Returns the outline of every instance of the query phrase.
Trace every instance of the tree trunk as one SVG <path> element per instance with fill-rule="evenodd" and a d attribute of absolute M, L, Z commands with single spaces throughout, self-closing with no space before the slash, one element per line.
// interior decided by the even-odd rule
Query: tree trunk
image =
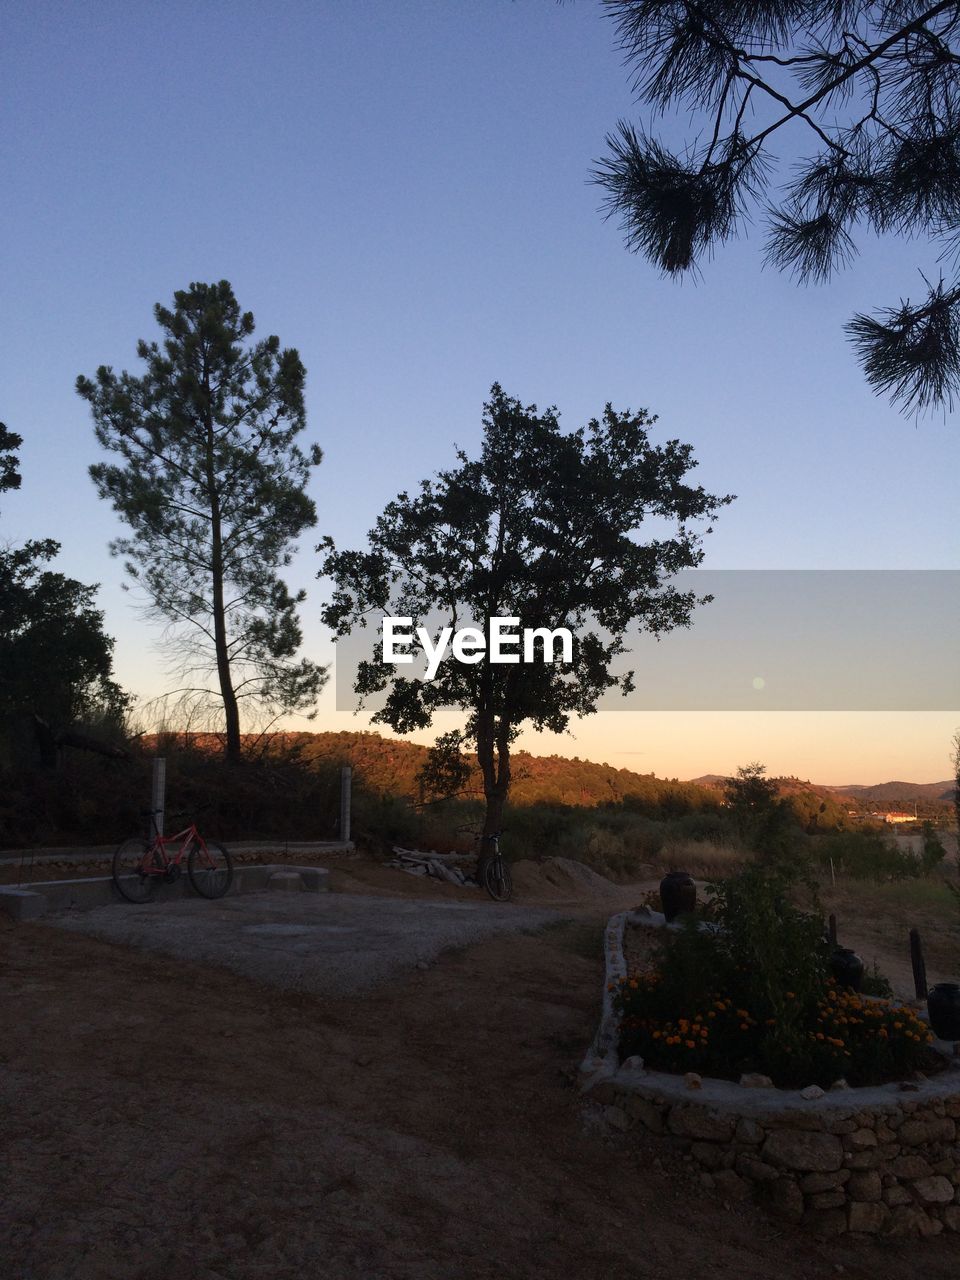
<path fill-rule="evenodd" d="M 486 724 L 478 734 L 478 757 L 483 777 L 486 808 L 482 835 L 487 836 L 500 834 L 502 817 L 510 786 L 509 736 L 503 727 L 495 734 L 492 724 Z"/>
<path fill-rule="evenodd" d="M 215 651 L 218 677 L 225 716 L 226 742 L 225 757 L 230 764 L 239 763 L 241 756 L 239 709 L 231 675 L 225 616 L 223 549 L 219 495 L 214 464 L 214 439 L 212 414 L 208 408 L 206 450 L 206 471 L 211 514 L 211 557 L 213 614 Z M 204 379 L 209 401 L 208 375 L 205 370 Z"/>

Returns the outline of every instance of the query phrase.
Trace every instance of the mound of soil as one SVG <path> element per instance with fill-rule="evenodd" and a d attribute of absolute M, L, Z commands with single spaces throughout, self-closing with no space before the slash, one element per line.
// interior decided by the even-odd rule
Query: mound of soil
<path fill-rule="evenodd" d="M 561 901 L 590 899 L 609 900 L 621 899 L 624 889 L 578 861 L 562 857 L 549 857 L 538 862 L 531 860 L 520 860 L 511 865 L 515 890 L 524 897 Z"/>

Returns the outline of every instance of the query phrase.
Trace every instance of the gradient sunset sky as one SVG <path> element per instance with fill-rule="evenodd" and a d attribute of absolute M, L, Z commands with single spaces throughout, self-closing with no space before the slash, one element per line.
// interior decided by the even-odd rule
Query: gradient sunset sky
<path fill-rule="evenodd" d="M 598 214 L 602 194 L 587 179 L 619 117 L 638 119 L 611 24 L 595 0 L 343 0 L 282 2 L 33 4 L 7 10 L 0 64 L 7 119 L 3 137 L 4 352 L 0 418 L 22 435 L 23 490 L 2 499 L 0 538 L 56 537 L 64 544 L 57 568 L 100 588 L 120 682 L 147 701 L 165 688 L 161 626 L 143 621 L 106 546 L 121 527 L 86 475 L 98 455 L 87 407 L 72 391 L 75 377 L 105 363 L 139 373 L 135 340 L 156 337 L 151 308 L 191 282 L 228 279 L 259 328 L 298 348 L 308 371 L 309 434 L 326 452 L 312 483 L 321 533 L 358 547 L 386 501 L 479 443 L 481 406 L 494 380 L 525 403 L 556 404 L 570 429 L 612 404 L 657 412 L 664 435 L 693 443 L 700 466 L 695 478 L 713 492 L 738 494 L 707 541 L 707 569 L 956 569 L 958 426 L 951 415 L 907 421 L 867 389 L 841 331 L 850 315 L 921 293 L 918 266 L 937 274 L 935 248 L 865 238 L 856 264 L 827 287 L 801 289 L 761 265 L 761 229 L 718 251 L 699 282 L 673 283 L 624 250 L 618 229 Z M 522 746 L 683 778 L 762 760 L 771 770 L 833 783 L 944 779 L 960 708 L 923 712 L 602 712 L 563 737 L 526 735 Z M 324 596 L 311 537 L 305 539 L 289 577 L 310 592 L 302 613 L 309 656 L 329 662 L 333 647 L 317 616 Z M 366 720 L 334 711 L 331 687 L 311 728 L 361 728 Z M 668 135 L 683 137 L 683 119 L 663 122 Z"/>

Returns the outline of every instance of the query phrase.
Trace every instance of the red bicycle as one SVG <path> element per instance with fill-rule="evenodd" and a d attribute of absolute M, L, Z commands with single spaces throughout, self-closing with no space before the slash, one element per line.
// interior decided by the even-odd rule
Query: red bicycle
<path fill-rule="evenodd" d="M 124 841 L 117 849 L 113 857 L 112 870 L 113 880 L 120 895 L 130 902 L 143 903 L 151 900 L 158 882 L 173 883 L 181 877 L 184 861 L 191 886 L 204 898 L 215 899 L 225 895 L 233 880 L 233 862 L 229 852 L 220 842 L 203 840 L 194 822 L 172 836 L 162 836 L 157 828 L 157 810 L 150 810 L 144 815 L 150 817 L 154 834 L 151 840 L 135 837 Z M 179 847 L 173 852 L 167 850 L 179 843 Z"/>

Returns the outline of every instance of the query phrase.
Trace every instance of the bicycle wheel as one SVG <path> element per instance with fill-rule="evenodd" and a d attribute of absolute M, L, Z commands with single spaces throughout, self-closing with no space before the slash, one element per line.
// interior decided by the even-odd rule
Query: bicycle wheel
<path fill-rule="evenodd" d="M 495 901 L 508 901 L 512 893 L 512 877 L 508 865 L 501 856 L 497 855 L 489 861 L 484 870 L 483 886 Z"/>
<path fill-rule="evenodd" d="M 187 866 L 189 880 L 195 891 L 209 900 L 224 896 L 232 883 L 233 875 L 233 863 L 229 851 L 217 841 L 206 841 L 206 850 L 196 844 L 189 852 Z"/>
<path fill-rule="evenodd" d="M 141 838 L 131 838 L 122 843 L 113 854 L 112 873 L 114 884 L 122 897 L 133 903 L 143 903 L 149 901 L 153 894 L 159 875 L 150 873 L 150 868 L 157 866 L 156 854 L 149 842 Z"/>

